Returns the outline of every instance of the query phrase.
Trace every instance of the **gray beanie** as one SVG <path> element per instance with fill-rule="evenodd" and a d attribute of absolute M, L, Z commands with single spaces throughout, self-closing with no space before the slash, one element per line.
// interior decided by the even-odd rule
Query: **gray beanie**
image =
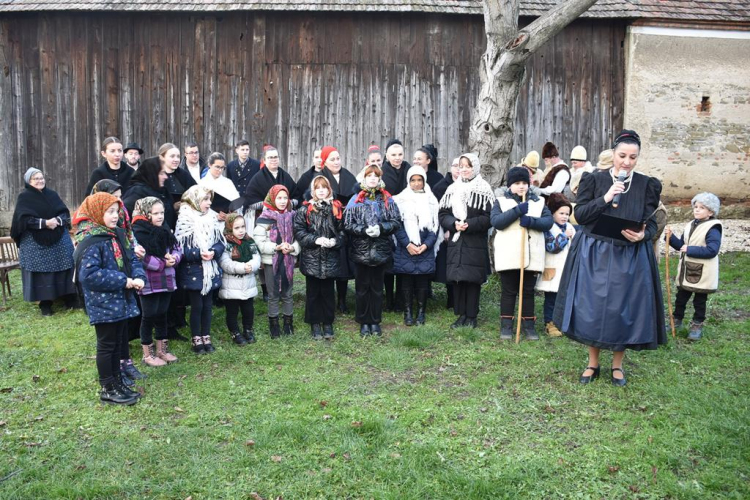
<path fill-rule="evenodd" d="M 30 181 L 31 177 L 37 173 L 42 173 L 39 169 L 32 167 L 25 172 L 24 176 L 24 180 L 27 185 Z"/>
<path fill-rule="evenodd" d="M 691 201 L 691 206 L 694 207 L 696 203 L 700 203 L 705 206 L 708 210 L 712 212 L 714 216 L 718 217 L 720 208 L 720 202 L 719 198 L 715 195 L 711 193 L 707 192 L 696 194 Z"/>

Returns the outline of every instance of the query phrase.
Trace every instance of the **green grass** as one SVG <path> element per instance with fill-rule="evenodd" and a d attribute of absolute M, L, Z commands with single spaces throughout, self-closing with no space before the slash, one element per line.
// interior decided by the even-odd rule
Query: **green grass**
<path fill-rule="evenodd" d="M 160 369 L 146 369 L 143 401 L 130 408 L 99 405 L 94 361 L 95 335 L 82 311 L 58 312 L 51 318 L 41 318 L 35 305 L 22 302 L 19 272 L 11 276 L 14 295 L 8 310 L 0 313 L 0 498 L 186 498 L 201 499 L 268 498 L 661 498 L 750 498 L 750 378 L 748 374 L 750 315 L 750 254 L 722 255 L 722 290 L 709 298 L 705 339 L 692 345 L 681 336 L 657 351 L 626 354 L 625 368 L 630 384 L 624 389 L 609 385 L 607 376 L 586 387 L 576 382 L 586 362 L 586 349 L 564 338 L 517 345 L 498 342 L 499 284 L 494 279 L 483 290 L 479 330 L 448 330 L 454 316 L 443 308 L 445 290 L 438 284 L 425 327 L 404 328 L 397 314 L 386 314 L 383 339 L 361 339 L 350 315 L 337 323 L 335 342 L 312 342 L 298 306 L 296 336 L 275 341 L 268 339 L 264 303 L 256 301 L 257 344 L 241 348 L 232 345 L 225 330 L 223 309 L 214 310 L 216 354 L 196 357 L 185 343 L 172 343 L 180 362 Z M 304 304 L 304 280 L 296 280 L 295 304 Z M 537 296 L 537 312 L 541 315 L 542 298 Z M 135 358 L 139 345 L 130 343 Z"/>

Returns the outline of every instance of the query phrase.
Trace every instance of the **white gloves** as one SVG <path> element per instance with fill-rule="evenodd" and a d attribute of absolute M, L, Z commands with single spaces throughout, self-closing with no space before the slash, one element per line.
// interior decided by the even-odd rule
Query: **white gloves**
<path fill-rule="evenodd" d="M 331 238 L 320 237 L 315 240 L 316 245 L 318 245 L 325 248 L 331 248 L 336 245 L 336 240 L 333 238 Z"/>
<path fill-rule="evenodd" d="M 373 238 L 375 238 L 379 237 L 380 233 L 380 226 L 378 225 L 374 225 L 372 226 L 368 226 L 366 230 L 365 231 L 367 235 Z"/>

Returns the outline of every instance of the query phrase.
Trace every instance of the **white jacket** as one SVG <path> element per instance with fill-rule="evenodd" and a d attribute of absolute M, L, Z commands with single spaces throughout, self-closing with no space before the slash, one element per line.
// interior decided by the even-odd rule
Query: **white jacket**
<path fill-rule="evenodd" d="M 261 253 L 262 264 L 266 265 L 271 265 L 273 262 L 273 256 L 276 252 L 276 243 L 271 241 L 269 235 L 271 224 L 258 222 L 256 221 L 256 225 L 253 234 L 253 238 Z M 296 257 L 300 254 L 301 248 L 298 242 L 295 239 L 292 244 L 292 250 L 291 255 Z"/>
<path fill-rule="evenodd" d="M 255 275 L 260 267 L 262 257 L 258 254 L 254 254 L 250 262 L 252 269 L 248 274 L 245 270 L 245 263 L 239 262 L 232 259 L 229 251 L 225 251 L 221 256 L 220 261 L 220 265 L 224 272 L 221 288 L 219 292 L 219 297 L 224 300 L 246 300 L 254 297 L 258 295 L 256 280 Z"/>

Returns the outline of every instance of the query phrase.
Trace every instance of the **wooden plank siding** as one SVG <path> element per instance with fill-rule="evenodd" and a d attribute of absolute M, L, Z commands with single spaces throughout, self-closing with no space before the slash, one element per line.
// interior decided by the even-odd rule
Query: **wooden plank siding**
<path fill-rule="evenodd" d="M 337 145 L 349 170 L 359 171 L 366 148 L 397 136 L 404 142 L 408 159 L 418 146 L 432 141 L 440 151 L 439 168 L 444 173 L 450 160 L 465 150 L 473 105 L 478 91 L 477 67 L 485 44 L 482 19 L 478 16 L 404 13 L 305 13 L 277 12 L 165 13 L 5 13 L 0 19 L 0 210 L 11 210 L 22 185 L 22 172 L 36 165 L 50 177 L 49 184 L 73 207 L 80 201 L 91 170 L 100 162 L 99 143 L 112 134 L 126 142 L 137 141 L 152 156 L 163 142 L 198 142 L 204 157 L 212 150 L 234 157 L 233 144 L 247 138 L 256 157 L 266 142 L 279 146 L 283 164 L 295 177 L 311 164 L 313 149 L 326 144 Z M 622 124 L 625 20 L 581 19 L 572 24 L 529 61 L 526 84 L 520 98 L 514 159 L 519 159 L 530 149 L 540 150 L 545 140 L 554 140 L 565 157 L 574 145 L 582 143 L 594 158 Z"/>

